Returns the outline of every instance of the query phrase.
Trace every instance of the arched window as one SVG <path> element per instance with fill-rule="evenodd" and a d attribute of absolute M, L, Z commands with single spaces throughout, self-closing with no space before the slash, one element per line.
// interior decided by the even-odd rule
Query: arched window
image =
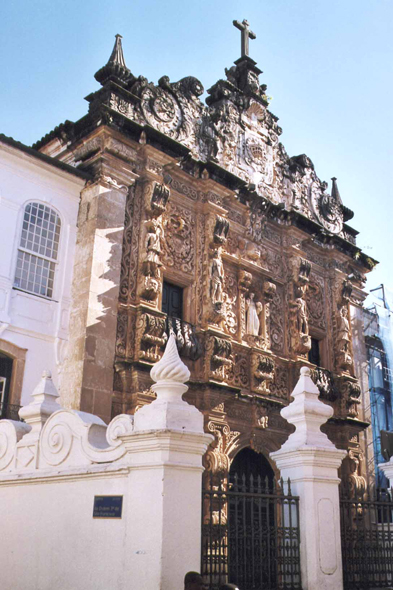
<path fill-rule="evenodd" d="M 14 287 L 41 296 L 52 298 L 55 270 L 57 261 L 61 224 L 60 218 L 56 212 L 48 206 L 41 203 L 29 203 L 25 207 L 20 245 L 19 245 Z"/>

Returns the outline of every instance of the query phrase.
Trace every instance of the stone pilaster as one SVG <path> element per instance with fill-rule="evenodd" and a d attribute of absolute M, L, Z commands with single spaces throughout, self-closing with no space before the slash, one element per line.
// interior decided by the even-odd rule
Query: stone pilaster
<path fill-rule="evenodd" d="M 104 180 L 88 187 L 82 192 L 78 223 L 78 230 L 72 290 L 72 299 L 68 353 L 65 363 L 63 377 L 64 387 L 61 392 L 62 405 L 67 408 L 78 409 L 99 415 L 105 422 L 109 422 L 111 414 L 111 404 L 113 388 L 113 367 L 114 363 L 118 300 L 125 208 L 127 187 L 109 185 Z"/>

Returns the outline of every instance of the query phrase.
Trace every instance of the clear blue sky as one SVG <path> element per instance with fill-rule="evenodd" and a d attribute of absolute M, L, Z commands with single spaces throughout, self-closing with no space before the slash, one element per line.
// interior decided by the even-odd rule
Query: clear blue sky
<path fill-rule="evenodd" d="M 314 162 L 318 175 L 329 182 L 332 176 L 337 176 L 342 199 L 356 214 L 350 223 L 360 232 L 358 243 L 368 254 L 382 262 L 370 276 L 368 287 L 372 288 L 382 282 L 393 287 L 393 263 L 391 253 L 391 225 L 393 218 L 392 172 L 393 0 L 173 0 L 165 2 L 153 0 L 113 0 L 104 3 L 91 0 L 70 0 L 59 2 L 52 0 L 16 0 L 1 3 L 0 18 L 2 25 L 1 46 L 0 131 L 29 145 L 66 119 L 76 120 L 87 112 L 87 104 L 82 98 L 98 87 L 92 75 L 108 60 L 116 33 L 122 34 L 126 63 L 135 75 L 142 74 L 155 83 L 165 73 L 173 82 L 187 75 L 197 76 L 208 89 L 240 55 L 240 33 L 232 25 L 232 19 L 248 19 L 257 39 L 250 42 L 250 53 L 264 73 L 261 77 L 273 99 L 269 108 L 279 117 L 284 132 L 281 139 L 290 155 L 306 153 Z"/>

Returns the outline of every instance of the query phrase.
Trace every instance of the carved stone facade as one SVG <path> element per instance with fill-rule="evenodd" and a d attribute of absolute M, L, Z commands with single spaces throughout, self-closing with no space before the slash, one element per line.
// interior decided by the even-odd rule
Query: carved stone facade
<path fill-rule="evenodd" d="M 156 85 L 125 68 L 119 38 L 116 51 L 96 75 L 103 88 L 88 96 L 89 114 L 76 123 L 60 126 L 35 146 L 45 153 L 57 148 L 57 158 L 89 171 L 100 194 L 108 190 L 122 195 L 124 226 L 115 240 L 122 253 L 117 287 L 103 294 L 102 304 L 117 311 L 117 335 L 100 333 L 106 340 L 106 356 L 97 361 L 114 386 L 109 400 L 115 414 L 121 411 L 132 413 L 153 399 L 147 369 L 161 357 L 169 332 L 175 333 L 178 348 L 191 373 L 188 397 L 204 414 L 206 430 L 216 437 L 205 459 L 210 470 L 228 470 L 237 450 L 248 446 L 266 454 L 279 448 L 288 435 L 288 427 L 280 416 L 304 364 L 311 367 L 323 401 L 334 408 L 334 417 L 325 428 L 339 448 L 360 448 L 359 433 L 368 425 L 359 419 L 359 388 L 354 371 L 349 308 L 365 299 L 361 280 L 375 263 L 356 246 L 356 232 L 346 223 L 353 215 L 343 204 L 334 178 L 330 195 L 307 155 L 289 157 L 279 139 L 281 132 L 277 118 L 269 111 L 265 85 L 259 85 L 260 70 L 249 56 L 243 55 L 209 91 L 205 105 L 199 100 L 204 86 L 192 76 L 173 83 L 164 75 Z M 169 318 L 163 296 L 164 283 L 177 290 L 178 312 Z"/>

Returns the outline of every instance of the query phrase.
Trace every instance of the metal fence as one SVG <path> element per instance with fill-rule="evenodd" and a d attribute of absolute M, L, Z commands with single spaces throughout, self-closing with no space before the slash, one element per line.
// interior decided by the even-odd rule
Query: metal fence
<path fill-rule="evenodd" d="M 352 493 L 345 489 L 341 489 L 340 505 L 341 521 L 341 537 L 343 566 L 344 588 L 346 590 L 393 588 L 393 495 L 392 490 L 380 489 L 374 492 L 368 491 L 367 495 Z"/>
<path fill-rule="evenodd" d="M 239 477 L 235 475 L 229 483 L 225 476 L 218 474 L 208 474 L 203 491 L 202 552 L 201 571 L 209 590 L 217 590 L 221 584 L 228 582 L 237 584 L 241 590 L 301 590 L 299 541 L 299 499 L 291 493 L 290 480 L 276 484 L 252 475 Z"/>

